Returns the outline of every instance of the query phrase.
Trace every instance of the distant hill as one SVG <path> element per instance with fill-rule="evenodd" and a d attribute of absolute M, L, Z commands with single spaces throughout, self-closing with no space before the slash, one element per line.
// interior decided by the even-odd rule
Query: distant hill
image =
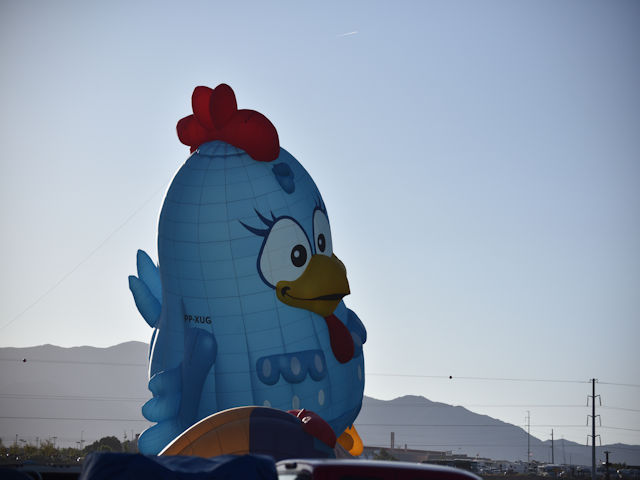
<path fill-rule="evenodd" d="M 395 432 L 395 448 L 403 448 L 406 444 L 408 448 L 438 451 L 446 451 L 501 460 L 525 460 L 527 455 L 527 432 L 522 428 L 485 415 L 476 414 L 462 407 L 433 402 L 423 397 L 408 395 L 388 401 L 365 397 L 362 410 L 355 423 L 357 429 L 367 445 L 389 447 L 391 432 Z M 591 447 L 562 439 L 554 441 L 555 463 L 566 462 L 581 465 L 591 465 Z M 609 450 L 615 461 L 635 465 L 640 464 L 640 446 L 616 444 L 596 447 L 597 457 L 604 459 L 604 451 Z M 541 441 L 532 436 L 530 440 L 532 459 L 543 462 L 551 462 L 551 441 Z"/>
<path fill-rule="evenodd" d="M 113 435 L 122 440 L 125 434 L 129 437 L 152 425 L 141 416 L 141 405 L 151 396 L 146 387 L 147 375 L 148 345 L 141 342 L 129 342 L 108 348 L 82 347 L 65 348 L 49 345 L 26 348 L 0 348 L 0 436 L 5 443 L 15 441 L 16 436 L 29 442 L 56 436 L 56 443 L 60 446 L 74 446 L 82 438 L 86 444 L 104 436 Z"/>
<path fill-rule="evenodd" d="M 5 444 L 22 439 L 31 443 L 55 436 L 58 446 L 75 446 L 82 439 L 86 444 L 107 435 L 129 438 L 151 425 L 141 416 L 141 405 L 151 397 L 147 389 L 148 344 L 140 342 L 129 342 L 107 348 L 83 347 L 63 348 L 51 345 L 26 348 L 0 348 L 0 436 Z M 506 460 L 526 459 L 527 435 L 523 429 L 488 416 L 474 413 L 462 407 L 433 402 L 421 396 L 404 396 L 388 401 L 365 397 L 362 410 L 355 424 L 366 445 L 389 447 L 391 431 L 395 433 L 395 446 L 457 453 Z M 555 443 L 555 463 L 592 464 L 590 447 L 558 439 Z M 598 457 L 604 457 L 603 450 L 609 450 L 616 461 L 636 465 L 640 464 L 640 447 L 616 444 L 597 447 Z M 530 437 L 533 459 L 546 462 L 550 460 L 550 443 Z"/>

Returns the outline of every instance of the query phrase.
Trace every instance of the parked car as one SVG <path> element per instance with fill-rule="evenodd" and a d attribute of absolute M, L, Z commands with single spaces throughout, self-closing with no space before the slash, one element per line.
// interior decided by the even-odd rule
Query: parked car
<path fill-rule="evenodd" d="M 634 468 L 622 468 L 624 469 L 619 469 L 617 472 L 618 478 L 622 480 L 640 480 L 640 469 Z"/>
<path fill-rule="evenodd" d="M 281 461 L 276 464 L 279 480 L 482 480 L 478 476 L 467 471 L 442 466 L 404 462 L 367 460 L 323 459 L 294 459 Z"/>

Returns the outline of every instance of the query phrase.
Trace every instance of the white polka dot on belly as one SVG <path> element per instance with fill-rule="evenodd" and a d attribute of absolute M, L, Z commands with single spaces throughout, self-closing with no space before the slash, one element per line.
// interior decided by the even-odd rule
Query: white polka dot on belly
<path fill-rule="evenodd" d="M 319 373 L 323 371 L 323 364 L 322 359 L 320 355 L 316 354 L 314 358 L 314 364 L 316 369 Z"/>
<path fill-rule="evenodd" d="M 294 375 L 298 375 L 299 374 L 301 370 L 301 366 L 300 362 L 298 358 L 294 356 L 295 357 L 291 357 L 290 364 L 291 371 Z"/>
<path fill-rule="evenodd" d="M 271 362 L 269 359 L 265 359 L 265 360 L 262 365 L 262 372 L 264 377 L 269 377 L 272 369 Z"/>

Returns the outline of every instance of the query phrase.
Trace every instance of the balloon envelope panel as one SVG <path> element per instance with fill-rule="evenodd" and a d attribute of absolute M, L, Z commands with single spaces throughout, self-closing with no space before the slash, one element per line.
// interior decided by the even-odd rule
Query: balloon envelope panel
<path fill-rule="evenodd" d="M 202 420 L 184 432 L 170 443 L 161 453 L 161 455 L 189 455 L 207 458 L 227 454 L 241 455 L 250 453 L 268 455 L 277 460 L 296 457 L 303 458 L 327 458 L 333 456 L 333 451 L 305 432 L 299 419 L 288 413 L 277 409 L 262 407 L 239 407 L 216 413 Z"/>

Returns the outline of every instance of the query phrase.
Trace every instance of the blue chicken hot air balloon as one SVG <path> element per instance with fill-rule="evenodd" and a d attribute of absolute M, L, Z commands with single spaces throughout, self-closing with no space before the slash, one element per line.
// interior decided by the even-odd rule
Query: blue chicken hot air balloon
<path fill-rule="evenodd" d="M 352 425 L 361 407 L 364 385 L 363 345 L 367 332 L 356 314 L 347 308 L 342 300 L 350 292 L 344 265 L 334 253 L 329 218 L 321 195 L 309 174 L 291 154 L 279 146 L 277 132 L 267 118 L 255 111 L 237 109 L 234 92 L 225 83 L 213 89 L 197 86 L 192 97 L 193 114 L 179 121 L 177 129 L 180 140 L 191 147 L 192 154 L 175 176 L 167 192 L 160 215 L 158 231 L 158 267 L 143 250 L 137 253 L 138 276 L 129 276 L 129 285 L 140 313 L 154 330 L 150 348 L 149 389 L 154 396 L 141 408 L 144 416 L 156 424 L 143 432 L 138 441 L 140 452 L 154 455 L 163 449 L 171 440 L 198 421 L 218 411 L 245 405 L 266 406 L 284 410 L 305 409 L 315 412 L 330 425 L 337 436 Z"/>

